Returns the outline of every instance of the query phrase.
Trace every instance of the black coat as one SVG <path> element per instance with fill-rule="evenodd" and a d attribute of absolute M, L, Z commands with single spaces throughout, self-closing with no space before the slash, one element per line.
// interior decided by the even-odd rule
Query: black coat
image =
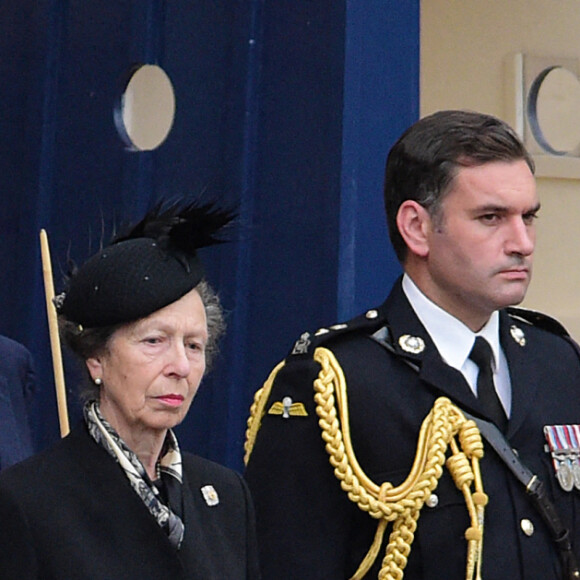
<path fill-rule="evenodd" d="M 54 579 L 71 580 L 104 580 L 171 579 L 236 580 L 258 578 L 253 511 L 247 489 L 240 476 L 231 470 L 196 456 L 183 453 L 185 534 L 181 550 L 174 549 L 163 531 L 132 488 L 126 476 L 113 458 L 91 438 L 83 423 L 51 449 L 14 466 L 0 474 L 0 577 L 4 580 Z M 212 484 L 219 497 L 219 504 L 210 508 L 203 498 L 199 488 Z"/>
<path fill-rule="evenodd" d="M 413 311 L 398 282 L 386 302 L 369 317 L 363 316 L 318 337 L 302 337 L 301 344 L 311 341 L 306 354 L 291 354 L 276 378 L 246 472 L 255 505 L 263 579 L 341 580 L 352 576 L 372 543 L 377 522 L 348 499 L 329 463 L 313 401 L 313 382 L 321 368 L 312 359 L 313 350 L 320 345 L 333 351 L 345 374 L 354 451 L 364 471 L 373 482 L 399 484 L 408 476 L 415 454 L 420 425 L 439 396 L 448 397 L 463 410 L 484 418 L 485 414 L 461 373 L 445 364 Z M 549 452 L 545 452 L 544 425 L 580 424 L 580 363 L 576 350 L 567 339 L 500 312 L 500 340 L 508 362 L 512 386 L 512 410 L 507 432 L 509 442 L 529 468 L 543 480 L 565 523 L 571 529 L 577 555 L 580 547 L 580 491 L 564 492 L 557 483 Z M 484 487 L 490 499 L 486 512 L 483 552 L 483 579 L 561 580 L 560 563 L 548 530 L 531 505 L 523 487 L 488 446 L 481 462 Z M 445 468 L 435 492 L 439 500 L 436 507 L 423 506 L 404 576 L 406 580 L 459 580 L 465 578 L 466 546 L 464 535 L 469 523 L 465 502 Z M 286 397 L 304 403 L 308 417 L 269 414 L 268 410 Z M 406 334 L 424 339 L 425 349 L 413 355 L 402 350 L 397 339 Z M 394 353 L 370 336 L 384 326 L 390 331 Z M 512 334 L 513 325 L 525 332 L 525 345 L 521 345 Z M 523 519 L 529 519 L 534 527 L 531 536 L 523 532 Z M 377 564 L 366 577 L 377 578 Z M 404 361 L 420 366 L 419 373 Z M 384 545 L 377 561 L 384 557 Z"/>

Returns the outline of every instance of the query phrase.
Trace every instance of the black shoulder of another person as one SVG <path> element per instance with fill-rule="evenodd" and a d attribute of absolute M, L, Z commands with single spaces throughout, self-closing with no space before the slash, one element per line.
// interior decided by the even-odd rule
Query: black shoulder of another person
<path fill-rule="evenodd" d="M 372 308 L 368 310 L 364 313 L 346 322 L 337 323 L 327 327 L 322 327 L 314 332 L 306 332 L 302 334 L 296 342 L 288 355 L 287 360 L 298 359 L 305 357 L 311 358 L 316 348 L 328 346 L 334 341 L 342 338 L 346 338 L 350 335 L 362 334 L 367 335 L 372 335 L 384 328 L 384 332 L 387 333 L 386 319 L 379 309 Z"/>
<path fill-rule="evenodd" d="M 543 313 L 537 311 L 519 307 L 508 307 L 506 310 L 509 316 L 516 321 L 525 323 L 560 336 L 566 338 L 570 338 L 570 335 L 564 326 L 556 319 Z"/>

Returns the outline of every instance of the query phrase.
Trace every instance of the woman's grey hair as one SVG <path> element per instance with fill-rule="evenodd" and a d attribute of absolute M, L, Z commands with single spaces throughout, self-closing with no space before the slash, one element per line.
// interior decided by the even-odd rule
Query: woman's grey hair
<path fill-rule="evenodd" d="M 59 328 L 61 339 L 70 350 L 81 361 L 86 373 L 86 379 L 82 386 L 80 395 L 82 401 L 99 399 L 99 387 L 95 385 L 84 363 L 87 359 L 101 355 L 107 352 L 110 340 L 113 334 L 125 324 L 96 328 L 83 328 L 61 316 L 59 320 Z M 202 280 L 195 288 L 201 298 L 205 309 L 208 333 L 208 342 L 206 346 L 206 374 L 210 371 L 219 351 L 219 341 L 225 331 L 225 323 L 223 311 L 218 295 L 206 280 Z"/>

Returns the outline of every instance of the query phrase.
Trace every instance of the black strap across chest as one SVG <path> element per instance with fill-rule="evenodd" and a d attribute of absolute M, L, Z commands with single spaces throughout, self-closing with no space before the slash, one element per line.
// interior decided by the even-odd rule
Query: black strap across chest
<path fill-rule="evenodd" d="M 562 566 L 563 580 L 580 580 L 580 568 L 574 554 L 569 531 L 564 525 L 553 504 L 547 496 L 544 483 L 520 460 L 501 431 L 493 423 L 474 416 L 462 410 L 466 418 L 475 421 L 482 436 L 493 449 L 508 468 L 523 485 L 532 504 L 546 525 L 558 550 Z M 392 344 L 390 331 L 386 328 L 370 337 L 395 356 L 403 360 L 416 372 L 420 371 L 419 365 L 408 359 L 400 357 Z M 573 342 L 578 352 L 578 346 Z"/>

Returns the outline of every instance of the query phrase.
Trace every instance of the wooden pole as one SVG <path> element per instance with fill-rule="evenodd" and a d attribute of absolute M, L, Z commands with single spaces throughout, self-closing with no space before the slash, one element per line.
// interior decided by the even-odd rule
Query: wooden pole
<path fill-rule="evenodd" d="M 58 328 L 58 323 L 56 309 L 53 301 L 54 297 L 54 287 L 50 254 L 47 235 L 45 230 L 41 228 L 40 235 L 42 263 L 49 331 L 56 393 L 60 431 L 61 437 L 65 437 L 69 432 L 69 424 L 65 383 L 60 342 Z"/>

